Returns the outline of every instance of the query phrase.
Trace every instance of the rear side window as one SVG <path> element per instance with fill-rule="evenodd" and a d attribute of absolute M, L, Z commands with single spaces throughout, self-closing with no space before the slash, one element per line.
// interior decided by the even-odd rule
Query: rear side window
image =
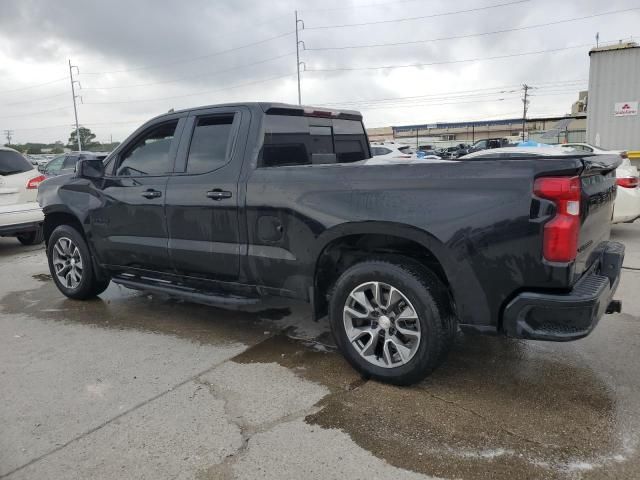
<path fill-rule="evenodd" d="M 197 120 L 192 138 L 187 163 L 187 173 L 198 174 L 209 172 L 214 170 L 222 166 L 228 162 L 232 145 L 232 130 L 234 119 L 233 115 L 220 116 L 202 117 Z"/>
<path fill-rule="evenodd" d="M 22 173 L 33 170 L 32 164 L 18 152 L 0 150 L 0 175 L 6 176 L 16 174 Z"/>
<path fill-rule="evenodd" d="M 327 158 L 333 155 L 338 163 L 354 162 L 368 158 L 367 140 L 361 121 L 334 119 L 320 119 L 311 117 L 276 115 L 267 115 L 265 121 L 265 134 L 260 163 L 261 167 L 269 167 L 307 165 L 314 163 L 314 155 L 325 163 Z"/>
<path fill-rule="evenodd" d="M 164 175 L 171 169 L 169 155 L 178 120 L 156 126 L 141 137 L 127 150 L 123 154 L 116 172 L 117 177 L 118 176 Z"/>

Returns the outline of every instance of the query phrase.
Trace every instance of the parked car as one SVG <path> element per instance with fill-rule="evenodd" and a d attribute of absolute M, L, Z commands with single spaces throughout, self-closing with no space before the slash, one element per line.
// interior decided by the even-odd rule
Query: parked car
<path fill-rule="evenodd" d="M 488 149 L 502 148 L 506 147 L 510 145 L 509 139 L 505 138 L 489 138 L 476 141 L 473 145 L 468 148 L 467 153 L 471 153 Z"/>
<path fill-rule="evenodd" d="M 130 288 L 166 294 L 208 304 L 229 305 L 255 304 L 264 296 L 275 295 L 309 301 L 315 318 L 328 316 L 335 342 L 348 361 L 365 376 L 397 384 L 409 384 L 424 378 L 444 360 L 459 327 L 465 332 L 554 341 L 574 340 L 590 334 L 602 314 L 620 311 L 620 303 L 612 300 L 620 278 L 625 246 L 608 240 L 616 186 L 613 172 L 621 158 L 559 153 L 552 159 L 533 157 L 503 164 L 497 173 L 484 162 L 417 161 L 408 159 L 369 165 L 371 153 L 360 113 L 267 103 L 244 103 L 188 109 L 159 116 L 142 125 L 104 160 L 80 160 L 76 174 L 51 178 L 41 185 L 38 196 L 45 213 L 44 228 L 49 266 L 55 284 L 65 296 L 82 301 L 104 292 L 110 280 Z"/>
<path fill-rule="evenodd" d="M 442 158 L 455 159 L 465 155 L 468 153 L 470 146 L 466 144 L 457 144 L 459 145 L 452 146 L 444 149 L 441 155 Z"/>
<path fill-rule="evenodd" d="M 43 241 L 42 223 L 44 219 L 42 210 L 36 201 L 38 185 L 45 179 L 22 154 L 15 150 L 5 147 L 0 147 L 0 236 L 6 237 L 11 236 L 16 237 L 23 245 L 33 245 Z"/>
<path fill-rule="evenodd" d="M 61 155 L 56 157 L 50 161 L 44 166 L 38 168 L 47 178 L 55 176 L 67 174 L 75 172 L 76 165 L 79 160 L 88 159 L 98 159 L 102 160 L 107 157 L 107 153 L 81 152 L 73 152 Z"/>
<path fill-rule="evenodd" d="M 590 153 L 597 155 L 619 155 L 622 159 L 622 164 L 616 170 L 618 190 L 614 208 L 613 223 L 631 223 L 640 218 L 640 198 L 639 177 L 637 167 L 632 165 L 627 155 L 627 151 L 607 150 L 585 143 L 568 143 L 560 145 L 562 148 L 573 149 Z"/>
<path fill-rule="evenodd" d="M 415 152 L 412 146 L 397 144 L 390 142 L 386 142 L 384 143 L 375 143 L 370 145 L 371 153 L 372 156 L 380 159 L 387 159 L 391 158 L 398 159 L 415 158 Z"/>

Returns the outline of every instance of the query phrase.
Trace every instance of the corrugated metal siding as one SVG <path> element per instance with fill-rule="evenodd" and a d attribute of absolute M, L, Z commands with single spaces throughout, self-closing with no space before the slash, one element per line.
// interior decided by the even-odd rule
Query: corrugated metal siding
<path fill-rule="evenodd" d="M 614 104 L 618 102 L 633 101 L 640 101 L 640 47 L 599 52 L 593 52 L 590 57 L 590 64 L 587 127 L 587 142 L 593 144 L 597 144 L 596 139 L 599 134 L 600 147 L 611 149 L 640 150 L 640 115 L 621 117 L 614 116 Z"/>

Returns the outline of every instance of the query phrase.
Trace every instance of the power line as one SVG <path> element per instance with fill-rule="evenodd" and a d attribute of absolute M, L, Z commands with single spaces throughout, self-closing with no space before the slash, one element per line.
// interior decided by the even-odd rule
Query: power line
<path fill-rule="evenodd" d="M 640 10 L 640 7 L 604 12 L 596 14 L 550 22 L 506 29 L 478 33 L 435 38 L 429 39 L 403 42 L 383 43 L 360 45 L 353 45 L 333 47 L 328 47 L 304 48 L 308 51 L 323 51 L 386 47 L 403 46 L 451 40 L 493 35 L 525 30 L 533 29 L 573 22 L 604 16 Z"/>
<path fill-rule="evenodd" d="M 66 77 L 65 77 L 53 80 L 44 83 L 32 85 L 31 86 L 23 87 L 16 89 L 1 91 L 0 90 L 0 95 L 8 93 L 12 93 L 40 87 L 44 86 L 63 81 L 67 79 Z"/>
<path fill-rule="evenodd" d="M 100 75 L 131 72 L 157 68 L 165 66 L 187 63 L 213 57 L 247 48 L 285 37 L 294 34 L 294 31 L 290 31 L 285 33 L 236 47 L 220 51 L 210 54 L 199 56 L 157 64 L 138 67 L 128 69 L 100 72 L 90 72 L 82 73 L 82 75 Z"/>
<path fill-rule="evenodd" d="M 351 105 L 375 102 L 389 101 L 408 100 L 419 99 L 429 97 L 443 97 L 449 95 L 454 95 L 485 92 L 491 90 L 497 90 L 497 93 L 504 93 L 508 90 L 516 88 L 520 91 L 520 84 L 513 84 L 509 85 L 505 85 L 482 88 L 478 89 L 449 91 L 423 95 L 419 95 L 398 97 L 393 97 L 369 99 L 364 99 L 352 101 L 347 100 L 340 102 L 320 103 L 319 106 Z M 574 80 L 570 80 L 554 82 L 537 82 L 539 86 L 538 89 L 553 88 L 563 85 L 567 85 L 579 83 L 585 83 L 587 79 L 578 79 Z"/>
<path fill-rule="evenodd" d="M 591 46 L 591 44 L 582 44 L 566 47 L 543 50 L 496 56 L 486 57 L 479 57 L 467 59 L 436 62 L 411 64 L 380 66 L 356 67 L 324 68 L 315 69 L 313 68 L 304 70 L 307 72 L 325 72 L 348 71 L 374 70 L 387 69 L 417 67 L 462 63 L 510 58 L 531 55 L 556 52 L 573 49 L 584 48 Z"/>
<path fill-rule="evenodd" d="M 67 93 L 63 93 L 59 94 L 45 97 L 40 97 L 35 99 L 29 100 L 24 101 L 14 102 L 3 104 L 3 106 L 9 106 L 20 105 L 29 103 L 33 103 L 43 101 L 50 99 L 62 97 L 67 95 Z"/>
<path fill-rule="evenodd" d="M 57 111 L 66 110 L 70 107 L 66 106 L 64 107 L 59 107 L 55 109 L 41 111 L 31 112 L 23 114 L 14 115 L 6 116 L 1 117 L 1 119 L 15 118 L 22 117 L 27 117 L 29 116 L 42 114 L 55 112 Z"/>
<path fill-rule="evenodd" d="M 509 2 L 503 3 L 469 9 L 433 14 L 389 20 L 385 20 L 369 22 L 347 24 L 329 25 L 310 27 L 306 27 L 305 30 L 313 30 L 339 28 L 343 28 L 364 26 L 384 24 L 409 21 L 420 20 L 430 18 L 434 18 L 459 14 L 464 13 L 469 13 L 519 4 L 526 3 L 532 0 L 516 0 Z"/>
<path fill-rule="evenodd" d="M 147 99 L 113 101 L 105 102 L 85 102 L 84 105 L 97 105 L 120 104 L 151 102 L 164 100 L 168 100 L 188 97 L 220 92 L 243 87 L 272 81 L 284 78 L 295 76 L 295 73 L 291 74 L 287 74 L 268 78 L 227 87 L 219 89 L 203 91 L 195 93 L 180 95 Z"/>
<path fill-rule="evenodd" d="M 124 89 L 139 87 L 145 87 L 179 82 L 185 80 L 189 80 L 216 76 L 220 74 L 238 70 L 244 68 L 267 63 L 279 59 L 295 55 L 295 52 L 290 52 L 288 53 L 272 57 L 262 60 L 249 63 L 226 69 L 199 75 L 191 76 L 185 76 L 164 81 L 154 82 L 141 84 L 125 85 L 106 87 L 82 87 L 82 91 L 89 90 L 101 90 Z"/>
<path fill-rule="evenodd" d="M 361 4 L 357 5 L 353 5 L 342 7 L 328 8 L 316 9 L 312 9 L 299 11 L 299 13 L 316 13 L 325 12 L 346 10 L 362 8 L 366 8 L 385 7 L 391 5 L 418 2 L 424 0 L 397 0 L 397 1 L 377 3 Z"/>

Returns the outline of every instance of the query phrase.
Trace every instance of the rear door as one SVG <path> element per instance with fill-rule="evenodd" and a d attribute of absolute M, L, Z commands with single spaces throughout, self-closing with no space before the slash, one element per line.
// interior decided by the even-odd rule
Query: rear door
<path fill-rule="evenodd" d="M 238 278 L 240 265 L 241 239 L 239 220 L 239 191 L 238 184 L 243 161 L 250 120 L 250 111 L 245 108 L 222 107 L 192 112 L 186 124 L 174 173 L 168 181 L 166 204 L 169 254 L 173 268 L 181 274 L 213 280 L 233 281 Z"/>
<path fill-rule="evenodd" d="M 103 183 L 96 187 L 102 200 L 96 208 L 91 210 L 93 240 L 102 262 L 109 265 L 158 271 L 171 271 L 167 245 L 168 239 L 165 215 L 165 202 L 166 186 L 174 164 L 180 136 L 187 114 L 181 114 L 155 123 L 145 128 L 119 149 L 109 161 Z"/>

